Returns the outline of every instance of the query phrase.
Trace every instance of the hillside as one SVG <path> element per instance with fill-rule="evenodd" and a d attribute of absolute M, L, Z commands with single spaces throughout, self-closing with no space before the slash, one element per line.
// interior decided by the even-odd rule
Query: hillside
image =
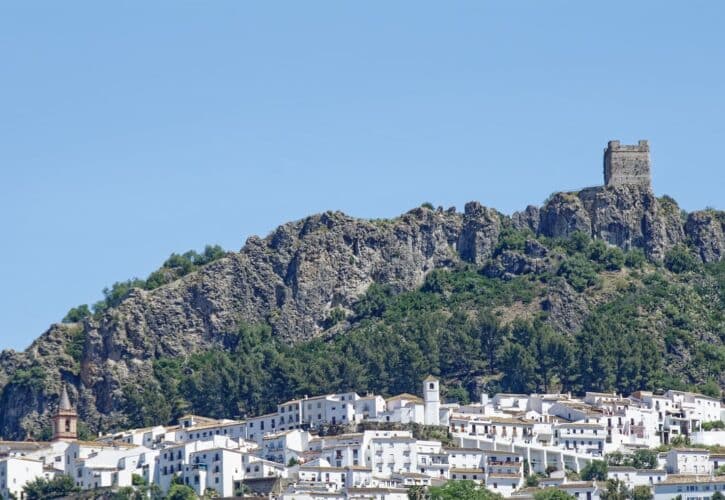
<path fill-rule="evenodd" d="M 152 286 L 126 287 L 94 315 L 81 315 L 78 322 L 54 324 L 24 352 L 3 351 L 0 355 L 0 437 L 42 436 L 48 426 L 48 411 L 56 405 L 62 381 L 69 384 L 71 396 L 87 426 L 94 431 L 169 420 L 185 411 L 228 416 L 265 411 L 276 399 L 341 389 L 415 392 L 419 379 L 428 372 L 439 374 L 459 398 L 485 390 L 628 390 L 663 387 L 694 387 L 715 395 L 725 387 L 725 271 L 723 267 L 725 213 L 710 209 L 685 215 L 670 197 L 657 198 L 647 186 L 619 186 L 553 194 L 544 205 L 506 216 L 471 201 L 463 213 L 424 206 L 390 220 L 360 220 L 332 211 L 280 226 L 265 238 L 251 237 L 239 252 L 218 255 L 178 273 L 162 267 Z"/>

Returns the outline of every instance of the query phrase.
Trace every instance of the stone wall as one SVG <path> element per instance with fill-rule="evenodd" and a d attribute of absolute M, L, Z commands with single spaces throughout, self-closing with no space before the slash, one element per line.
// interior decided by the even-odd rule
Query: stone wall
<path fill-rule="evenodd" d="M 638 185 L 639 186 L 650 187 L 651 183 L 650 170 L 650 158 L 648 141 L 641 139 L 637 145 L 621 145 L 619 141 L 610 141 L 604 153 L 604 180 L 606 186 Z"/>

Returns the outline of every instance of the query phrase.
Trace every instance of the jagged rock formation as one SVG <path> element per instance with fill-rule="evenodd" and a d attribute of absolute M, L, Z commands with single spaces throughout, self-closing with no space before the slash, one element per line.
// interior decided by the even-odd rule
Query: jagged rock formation
<path fill-rule="evenodd" d="M 567 237 L 576 231 L 584 232 L 623 249 L 638 247 L 643 249 L 648 256 L 654 260 L 662 260 L 665 251 L 675 245 L 685 241 L 685 232 L 678 208 L 668 203 L 664 204 L 659 202 L 649 187 L 631 185 L 605 188 L 599 187 L 589 188 L 576 193 L 558 193 L 552 196 L 541 209 L 538 232 L 548 237 Z M 711 239 L 713 245 L 718 246 L 717 237 Z M 521 221 L 522 215 L 516 214 L 514 220 Z M 722 244 L 722 237 L 718 244 Z"/>
<path fill-rule="evenodd" d="M 224 333 L 234 330 L 240 322 L 267 322 L 279 337 L 291 343 L 309 339 L 321 332 L 326 318 L 334 308 L 348 310 L 372 283 L 387 283 L 399 292 L 419 286 L 430 270 L 466 262 L 484 267 L 487 274 L 504 279 L 518 274 L 542 272 L 556 260 L 534 240 L 527 243 L 524 253 L 504 251 L 493 256 L 503 227 L 527 229 L 534 235 L 565 238 L 578 230 L 624 249 L 640 246 L 652 260 L 662 260 L 667 250 L 680 243 L 690 243 L 704 262 L 721 260 L 725 247 L 723 212 L 710 211 L 691 213 L 685 222 L 675 204 L 658 200 L 647 185 L 619 185 L 553 195 L 541 208 L 531 206 L 508 217 L 474 202 L 467 204 L 463 215 L 452 210 L 417 208 L 393 220 L 360 220 L 334 211 L 282 225 L 265 238 L 251 237 L 239 253 L 232 253 L 176 281 L 152 291 L 133 290 L 121 304 L 106 311 L 99 320 L 90 319 L 81 324 L 55 324 L 23 353 L 3 352 L 0 358 L 0 436 L 13 439 L 36 431 L 47 422 L 47 410 L 57 404 L 62 381 L 66 383 L 83 420 L 94 428 L 107 428 L 123 421 L 123 384 L 140 383 L 152 375 L 152 361 L 159 356 L 184 356 L 214 342 Z M 552 326 L 574 332 L 587 309 L 575 290 L 564 283 L 551 290 L 543 308 L 550 312 Z"/>

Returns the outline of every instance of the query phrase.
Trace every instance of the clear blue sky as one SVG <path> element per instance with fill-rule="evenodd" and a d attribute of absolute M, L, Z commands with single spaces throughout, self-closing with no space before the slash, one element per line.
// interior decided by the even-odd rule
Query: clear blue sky
<path fill-rule="evenodd" d="M 172 252 L 200 248 L 211 242 L 237 251 L 251 233 L 264 235 L 280 223 L 332 208 L 360 217 L 390 217 L 426 201 L 447 207 L 475 199 L 508 213 L 545 199 L 549 193 L 601 183 L 601 152 L 608 139 L 652 141 L 655 191 L 675 197 L 686 210 L 722 205 L 725 128 L 725 4 L 721 2 L 418 2 L 116 2 L 21 1 L 0 3 L 0 348 L 22 349 L 74 305 L 99 300 L 103 286 L 135 276 L 145 277 Z"/>

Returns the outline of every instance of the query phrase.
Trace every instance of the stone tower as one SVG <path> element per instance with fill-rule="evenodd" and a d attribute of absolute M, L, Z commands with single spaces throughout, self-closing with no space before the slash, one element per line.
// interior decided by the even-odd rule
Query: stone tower
<path fill-rule="evenodd" d="M 650 169 L 650 152 L 648 140 L 640 140 L 637 145 L 621 145 L 619 141 L 614 140 L 609 142 L 604 152 L 604 178 L 605 186 L 635 185 L 649 188 L 651 184 Z"/>
<path fill-rule="evenodd" d="M 68 395 L 65 384 L 63 386 L 58 409 L 56 413 L 53 417 L 53 441 L 72 441 L 77 439 L 77 425 L 78 415 L 72 407 Z"/>
<path fill-rule="evenodd" d="M 439 381 L 438 379 L 432 376 L 428 376 L 423 381 L 424 407 L 424 424 L 436 426 L 440 425 L 440 418 L 439 414 L 440 408 Z"/>

